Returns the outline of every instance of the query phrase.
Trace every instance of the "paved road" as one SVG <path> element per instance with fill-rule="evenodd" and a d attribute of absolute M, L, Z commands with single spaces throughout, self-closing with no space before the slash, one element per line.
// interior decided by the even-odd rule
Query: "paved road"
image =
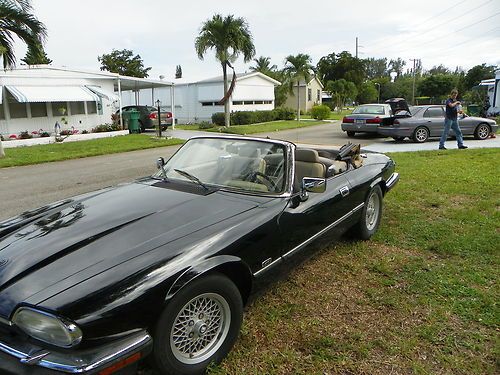
<path fill-rule="evenodd" d="M 155 161 L 158 156 L 170 157 L 179 146 L 170 146 L 172 147 L 159 148 L 79 159 L 35 165 L 0 169 L 0 221 L 24 211 L 75 195 L 114 185 L 152 174 L 156 170 Z"/>
<path fill-rule="evenodd" d="M 159 155 L 168 158 L 179 146 L 160 148 L 50 163 L 22 167 L 0 168 L 0 221 L 30 209 L 78 194 L 84 193 L 131 180 L 151 174 L 155 171 L 155 161 Z M 382 152 L 405 151 L 411 151 L 425 149 L 437 149 L 437 140 L 418 145 L 409 142 L 397 143 L 390 139 L 371 136 L 358 136 L 349 139 L 341 130 L 338 121 L 330 124 L 310 127 L 287 131 L 258 134 L 261 136 L 287 140 L 298 143 L 304 143 L 324 145 L 341 145 L 349 141 L 360 143 L 366 149 Z M 466 144 L 472 147 L 500 147 L 500 137 L 483 141 L 466 140 Z M 169 130 L 169 134 L 181 138 L 189 138 L 194 132 Z M 456 143 L 450 140 L 446 143 L 448 148 L 456 148 Z"/>

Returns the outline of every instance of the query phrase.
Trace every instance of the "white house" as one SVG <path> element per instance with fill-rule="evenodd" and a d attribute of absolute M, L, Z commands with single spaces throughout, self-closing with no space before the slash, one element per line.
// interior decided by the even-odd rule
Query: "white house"
<path fill-rule="evenodd" d="M 172 83 L 168 82 L 123 76 L 113 73 L 100 71 L 96 72 L 53 67 L 45 65 L 23 67 L 11 70 L 0 71 L 0 134 L 7 136 L 25 131 L 32 132 L 41 129 L 50 133 L 54 132 L 56 122 L 64 129 L 90 130 L 95 126 L 112 122 L 111 115 L 120 108 L 120 93 L 128 91 L 146 89 L 151 90 L 155 87 L 171 87 Z"/>
<path fill-rule="evenodd" d="M 131 92 L 122 92 L 122 106 L 138 104 L 155 106 L 159 99 L 163 110 L 171 111 L 172 107 L 171 103 L 175 102 L 175 117 L 178 123 L 195 123 L 203 121 L 210 121 L 213 113 L 224 111 L 224 106 L 217 103 L 223 98 L 223 76 L 193 82 L 174 80 L 173 99 L 169 88 L 156 88 L 152 90 L 140 90 L 138 94 Z M 260 72 L 237 74 L 236 84 L 229 103 L 230 111 L 245 111 L 268 110 L 274 109 L 274 87 L 281 83 Z M 233 74 L 228 74 L 229 85 Z"/>

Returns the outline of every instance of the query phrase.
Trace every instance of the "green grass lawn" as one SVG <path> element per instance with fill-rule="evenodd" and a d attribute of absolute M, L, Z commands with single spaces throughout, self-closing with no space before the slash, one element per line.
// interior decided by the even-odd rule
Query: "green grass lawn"
<path fill-rule="evenodd" d="M 217 127 L 204 130 L 204 131 L 215 132 L 222 132 L 236 134 L 248 134 L 263 133 L 277 131 L 300 128 L 310 126 L 324 124 L 324 121 L 300 121 L 292 120 L 290 121 L 277 121 L 264 123 L 245 125 L 234 125 L 228 128 L 221 127 Z M 192 124 L 188 125 L 176 125 L 176 129 L 185 130 L 200 130 L 198 124 Z"/>
<path fill-rule="evenodd" d="M 331 112 L 329 118 L 327 119 L 334 120 L 342 120 L 343 117 L 349 114 L 351 114 L 353 109 L 348 109 L 350 110 L 342 110 L 341 112 L 333 111 Z M 301 115 L 301 118 L 307 119 L 311 119 L 312 118 L 311 116 L 306 114 L 307 115 Z"/>
<path fill-rule="evenodd" d="M 498 332 L 500 324 L 499 250 L 500 216 L 500 186 L 498 182 L 500 149 L 480 149 L 463 152 L 458 150 L 392 154 L 402 178 L 398 185 L 384 199 L 385 207 L 381 228 L 370 242 L 344 241 L 325 249 L 290 274 L 287 279 L 276 284 L 246 311 L 240 337 L 234 349 L 222 364 L 211 369 L 212 374 L 487 374 L 498 374 L 500 343 Z"/>
<path fill-rule="evenodd" d="M 122 136 L 64 143 L 11 148 L 4 149 L 6 156 L 0 159 L 0 168 L 7 167 L 34 164 L 93 156 L 159 147 L 169 146 L 183 143 L 183 140 L 175 139 L 159 139 L 145 135 L 132 134 Z"/>

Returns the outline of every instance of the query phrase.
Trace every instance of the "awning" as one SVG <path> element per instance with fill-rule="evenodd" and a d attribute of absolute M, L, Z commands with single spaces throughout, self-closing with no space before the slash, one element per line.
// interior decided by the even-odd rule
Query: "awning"
<path fill-rule="evenodd" d="M 97 86 L 86 86 L 87 88 L 99 96 L 112 102 L 114 101 L 118 101 L 119 100 L 119 96 L 112 92 L 103 89 Z"/>
<path fill-rule="evenodd" d="M 85 87 L 81 86 L 14 86 L 6 85 L 6 87 L 18 102 L 58 102 L 89 101 L 98 101 L 99 99 L 97 95 Z"/>

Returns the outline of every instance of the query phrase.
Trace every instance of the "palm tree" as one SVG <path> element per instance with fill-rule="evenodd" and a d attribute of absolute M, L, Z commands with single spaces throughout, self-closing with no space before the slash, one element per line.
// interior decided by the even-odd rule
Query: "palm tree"
<path fill-rule="evenodd" d="M 220 101 L 224 103 L 225 117 L 225 123 L 226 127 L 230 126 L 229 102 L 228 101 L 234 87 L 236 77 L 234 71 L 231 64 L 235 62 L 238 56 L 243 53 L 244 62 L 249 62 L 255 54 L 255 49 L 249 27 L 244 18 L 235 18 L 232 14 L 223 18 L 220 14 L 216 14 L 210 19 L 203 23 L 202 27 L 198 36 L 195 41 L 195 48 L 199 58 L 203 60 L 205 52 L 210 49 L 214 49 L 216 59 L 221 63 L 223 72 L 224 92 L 224 98 Z M 228 92 L 227 71 L 227 66 L 233 69 L 233 77 L 230 90 Z"/>
<path fill-rule="evenodd" d="M 300 121 L 300 81 L 303 79 L 307 84 L 310 80 L 313 69 L 311 57 L 306 54 L 299 54 L 295 56 L 291 55 L 285 58 L 285 63 L 284 72 L 288 82 L 290 92 L 293 93 L 293 86 L 295 82 L 297 86 L 297 121 Z"/>
<path fill-rule="evenodd" d="M 275 65 L 271 65 L 270 59 L 271 58 L 262 56 L 253 60 L 255 63 L 255 67 L 251 66 L 249 70 L 256 72 L 260 72 L 267 75 L 271 75 L 277 70 L 277 66 Z"/>
<path fill-rule="evenodd" d="M 31 4 L 29 0 L 0 0 L 0 46 L 4 48 L 1 54 L 4 68 L 14 67 L 16 60 L 13 45 L 14 40 L 13 37 L 16 36 L 27 44 L 28 48 L 34 48 L 45 40 L 47 34 L 45 26 L 31 13 L 32 9 Z"/>

